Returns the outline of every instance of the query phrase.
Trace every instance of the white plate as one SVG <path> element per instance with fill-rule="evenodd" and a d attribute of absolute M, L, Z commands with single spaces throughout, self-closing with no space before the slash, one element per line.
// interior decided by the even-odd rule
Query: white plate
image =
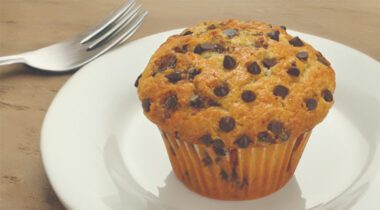
<path fill-rule="evenodd" d="M 375 172 L 379 164 L 380 118 L 380 93 L 378 86 L 380 79 L 380 66 L 378 62 L 355 50 L 331 41 L 302 33 L 292 32 L 318 48 L 332 63 L 337 75 L 336 103 L 323 123 L 315 129 L 294 177 L 283 189 L 265 198 L 252 201 L 236 202 L 218 201 L 202 197 L 187 190 L 174 176 L 162 141 L 157 128 L 144 117 L 133 85 L 136 78 L 143 69 L 151 55 L 168 36 L 179 32 L 179 29 L 153 35 L 133 42 L 98 59 L 86 66 L 72 77 L 56 96 L 46 116 L 43 127 L 41 147 L 44 165 L 53 187 L 64 204 L 68 209 L 91 210 L 122 209 L 131 210 L 247 210 L 264 209 L 268 210 L 339 209 L 375 210 L 380 208 L 378 197 L 380 193 L 380 178 Z"/>

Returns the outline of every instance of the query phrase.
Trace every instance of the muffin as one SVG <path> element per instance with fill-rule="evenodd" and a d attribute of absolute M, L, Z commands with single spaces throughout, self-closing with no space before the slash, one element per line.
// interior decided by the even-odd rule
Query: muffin
<path fill-rule="evenodd" d="M 313 128 L 324 119 L 333 104 L 333 93 L 335 89 L 335 74 L 328 61 L 323 55 L 301 39 L 288 34 L 284 26 L 273 26 L 262 22 L 231 20 L 203 22 L 167 39 L 152 56 L 147 66 L 136 82 L 144 113 L 160 129 L 174 172 L 178 179 L 191 190 L 207 197 L 225 200 L 243 200 L 259 198 L 269 194 L 283 187 L 293 175 Z"/>

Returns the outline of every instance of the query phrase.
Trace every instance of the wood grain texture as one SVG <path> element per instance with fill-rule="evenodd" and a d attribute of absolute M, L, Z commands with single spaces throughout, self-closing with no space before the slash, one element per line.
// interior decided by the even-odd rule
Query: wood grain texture
<path fill-rule="evenodd" d="M 184 0 L 152 0 L 139 0 L 150 13 L 140 30 L 133 38 L 134 39 L 165 30 L 192 25 L 202 20 L 232 18 L 255 19 L 288 26 L 288 28 L 332 39 L 357 49 L 380 61 L 380 0 L 366 0 L 362 1 L 352 0 L 315 0 L 311 1 L 295 0 Z M 50 186 L 42 166 L 39 147 L 40 131 L 43 118 L 50 103 L 57 92 L 71 74 L 58 75 L 34 72 L 28 67 L 21 65 L 0 67 L 0 209 L 34 209 L 38 210 L 53 209 L 65 209 L 58 200 Z M 71 0 L 0 0 L 0 56 L 30 50 L 72 37 L 95 24 L 111 11 L 121 4 L 123 0 L 93 0 L 89 1 Z"/>

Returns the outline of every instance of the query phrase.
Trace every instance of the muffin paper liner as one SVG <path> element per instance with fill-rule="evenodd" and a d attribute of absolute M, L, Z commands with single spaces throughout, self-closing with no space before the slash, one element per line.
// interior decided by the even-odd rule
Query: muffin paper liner
<path fill-rule="evenodd" d="M 225 200 L 246 200 L 259 198 L 272 193 L 283 187 L 292 177 L 300 159 L 311 132 L 306 132 L 298 137 L 279 144 L 273 144 L 263 147 L 258 147 L 225 149 L 225 156 L 217 155 L 214 151 L 213 147 L 200 144 L 189 143 L 161 130 L 161 131 L 171 163 L 174 172 L 178 179 L 187 186 L 190 190 L 210 198 Z"/>

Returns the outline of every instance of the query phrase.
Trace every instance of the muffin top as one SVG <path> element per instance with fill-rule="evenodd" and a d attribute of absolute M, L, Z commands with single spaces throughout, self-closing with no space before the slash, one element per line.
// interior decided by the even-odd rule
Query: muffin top
<path fill-rule="evenodd" d="M 311 129 L 325 117 L 333 103 L 333 94 L 335 87 L 335 74 L 328 61 L 315 49 L 298 37 L 294 37 L 288 34 L 285 27 L 272 25 L 255 21 L 232 20 L 203 22 L 196 26 L 188 28 L 180 34 L 169 37 L 152 56 L 144 72 L 140 75 L 135 84 L 138 88 L 138 93 L 145 115 L 161 129 L 167 133 L 175 135 L 178 139 L 194 143 L 209 144 L 216 141 L 221 142 L 228 148 L 242 148 L 280 143 L 296 137 Z"/>

